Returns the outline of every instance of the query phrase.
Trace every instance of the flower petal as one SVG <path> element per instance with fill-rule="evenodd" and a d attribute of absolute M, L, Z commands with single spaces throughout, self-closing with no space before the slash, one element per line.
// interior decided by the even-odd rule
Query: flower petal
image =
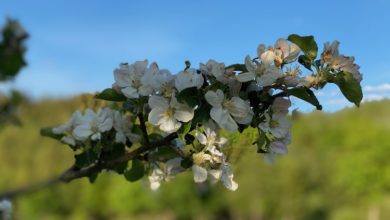
<path fill-rule="evenodd" d="M 134 88 L 130 86 L 126 87 L 122 89 L 121 90 L 121 91 L 126 97 L 131 98 L 138 98 L 139 96 L 137 89 Z"/>
<path fill-rule="evenodd" d="M 221 107 L 221 105 L 224 99 L 224 95 L 222 91 L 219 89 L 215 92 L 210 90 L 205 94 L 205 98 L 208 103 L 214 107 Z"/>
<path fill-rule="evenodd" d="M 252 72 L 247 72 L 245 73 L 241 73 L 243 74 L 236 75 L 236 79 L 240 82 L 246 82 L 251 81 L 255 79 L 255 74 Z"/>
<path fill-rule="evenodd" d="M 199 183 L 203 182 L 207 180 L 207 176 L 208 174 L 206 169 L 197 165 L 193 165 L 192 167 L 194 182 Z"/>
<path fill-rule="evenodd" d="M 169 105 L 168 100 L 163 97 L 159 96 L 156 96 L 154 95 L 149 98 L 148 103 L 151 109 L 152 107 L 152 109 L 157 108 L 168 109 L 169 107 Z"/>
<path fill-rule="evenodd" d="M 77 126 L 73 131 L 73 135 L 75 138 L 76 139 L 82 141 L 86 140 L 93 132 L 91 130 L 90 126 L 86 124 L 84 124 Z"/>
<path fill-rule="evenodd" d="M 213 107 L 210 112 L 210 115 L 211 117 L 220 127 L 232 132 L 237 131 L 238 127 L 236 123 L 232 117 L 230 115 L 228 111 L 222 108 Z"/>

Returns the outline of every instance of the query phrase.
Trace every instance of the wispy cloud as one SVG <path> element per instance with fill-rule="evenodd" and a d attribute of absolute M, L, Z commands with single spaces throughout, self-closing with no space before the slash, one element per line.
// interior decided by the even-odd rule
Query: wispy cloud
<path fill-rule="evenodd" d="M 365 86 L 363 90 L 367 92 L 379 92 L 390 91 L 390 83 L 385 83 L 380 85 L 374 86 Z"/>

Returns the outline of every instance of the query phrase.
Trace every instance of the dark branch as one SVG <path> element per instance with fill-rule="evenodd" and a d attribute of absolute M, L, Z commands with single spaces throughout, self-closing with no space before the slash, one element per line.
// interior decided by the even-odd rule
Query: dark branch
<path fill-rule="evenodd" d="M 143 135 L 144 143 L 145 145 L 149 145 L 149 139 L 147 130 L 145 121 L 144 117 L 143 112 L 142 112 L 138 114 L 138 116 L 140 123 L 140 127 L 142 131 Z"/>
<path fill-rule="evenodd" d="M 4 198 L 11 199 L 21 195 L 28 194 L 58 183 L 63 182 L 67 183 L 79 178 L 86 177 L 90 176 L 91 174 L 99 172 L 105 169 L 110 170 L 118 164 L 129 161 L 144 153 L 162 146 L 167 145 L 173 140 L 178 137 L 177 133 L 172 133 L 162 139 L 152 142 L 148 144 L 142 146 L 138 148 L 133 151 L 127 153 L 120 157 L 108 161 L 104 161 L 85 168 L 78 168 L 74 166 L 71 167 L 58 177 L 39 183 L 22 188 L 10 191 L 0 193 L 0 199 Z"/>

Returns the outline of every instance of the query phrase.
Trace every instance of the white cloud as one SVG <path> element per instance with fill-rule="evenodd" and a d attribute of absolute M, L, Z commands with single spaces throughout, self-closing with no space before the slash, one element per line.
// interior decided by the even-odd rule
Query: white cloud
<path fill-rule="evenodd" d="M 390 91 L 390 83 L 383 83 L 385 84 L 374 86 L 365 86 L 363 90 L 367 92 L 379 92 Z"/>

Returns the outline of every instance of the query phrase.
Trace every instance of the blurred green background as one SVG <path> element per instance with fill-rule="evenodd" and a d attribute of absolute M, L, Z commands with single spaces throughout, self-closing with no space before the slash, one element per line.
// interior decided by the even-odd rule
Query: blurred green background
<path fill-rule="evenodd" d="M 154 192 L 149 189 L 147 178 L 137 183 L 129 183 L 124 178 L 113 173 L 103 173 L 92 186 L 85 178 L 66 184 L 62 184 L 28 195 L 20 197 L 14 201 L 14 219 L 184 219 L 278 219 L 287 220 L 318 219 L 353 220 L 366 219 L 371 220 L 390 219 L 390 100 L 363 103 L 361 108 L 350 108 L 334 113 L 316 112 L 293 116 L 293 141 L 288 155 L 277 159 L 274 165 L 267 165 L 250 142 L 255 135 L 254 131 L 246 131 L 244 135 L 233 134 L 229 136 L 233 151 L 230 158 L 234 165 L 235 178 L 239 185 L 238 191 L 230 192 L 220 185 L 212 186 L 207 184 L 197 185 L 193 183 L 191 173 L 182 174 L 169 183 L 164 183 L 158 191 Z M 74 110 L 95 105 L 87 96 L 80 96 L 69 100 L 45 100 L 35 103 L 25 102 L 18 109 L 22 126 L 7 126 L 0 131 L 0 191 L 30 184 L 59 174 L 73 164 L 73 155 L 70 149 L 51 139 L 40 137 L 39 128 L 65 122 Z"/>

